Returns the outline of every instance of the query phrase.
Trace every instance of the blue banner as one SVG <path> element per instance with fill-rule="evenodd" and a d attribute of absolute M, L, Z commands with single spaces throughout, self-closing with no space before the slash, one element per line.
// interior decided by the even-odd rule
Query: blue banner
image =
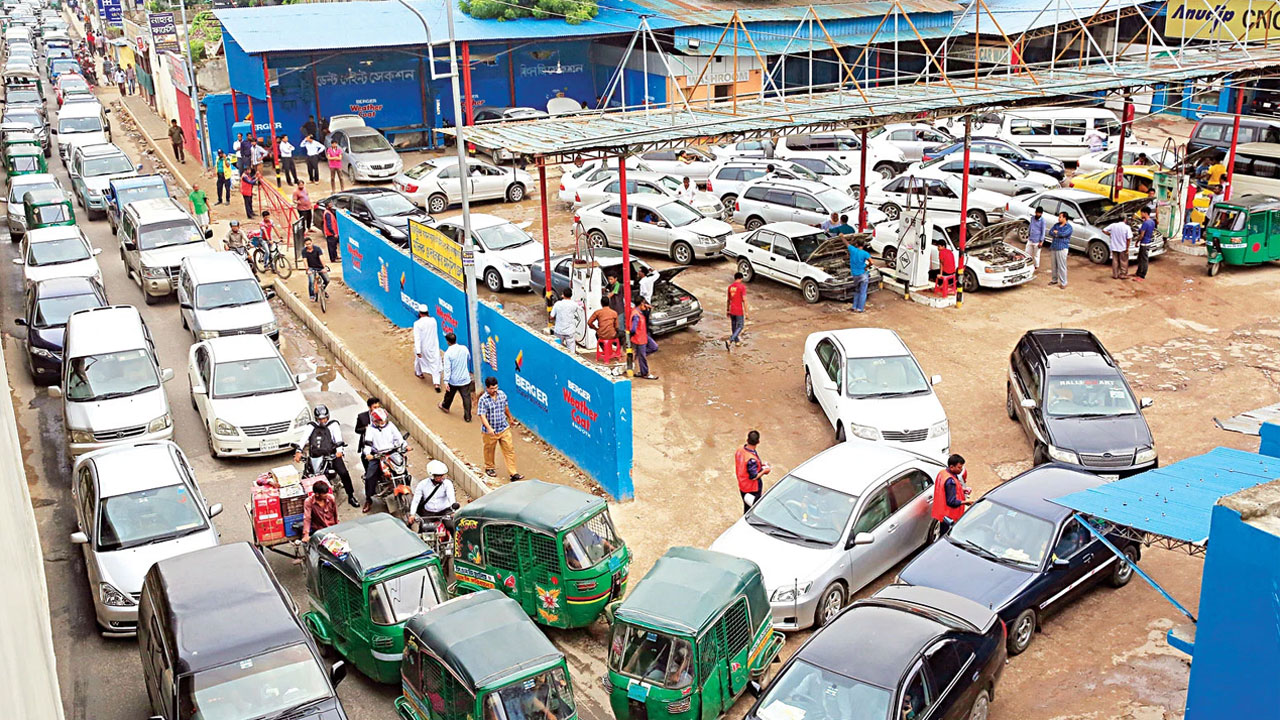
<path fill-rule="evenodd" d="M 102 0 L 102 6 L 104 11 L 106 24 L 113 27 L 123 27 L 123 22 L 121 0 Z"/>

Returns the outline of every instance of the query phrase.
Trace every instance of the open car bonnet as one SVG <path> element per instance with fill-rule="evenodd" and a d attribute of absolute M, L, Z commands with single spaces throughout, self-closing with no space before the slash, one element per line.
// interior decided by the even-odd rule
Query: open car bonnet
<path fill-rule="evenodd" d="M 1149 198 L 1141 198 L 1118 203 L 1092 220 L 1091 224 L 1100 227 L 1120 219 L 1130 220 L 1145 206 L 1153 201 Z"/>
<path fill-rule="evenodd" d="M 829 238 L 818 245 L 810 255 L 805 259 L 806 264 L 818 259 L 832 257 L 842 254 L 847 254 L 847 247 L 853 239 L 860 237 L 869 244 L 872 238 L 872 233 L 854 233 L 854 234 L 834 236 Z"/>
<path fill-rule="evenodd" d="M 984 227 L 977 227 L 975 223 L 970 223 L 966 240 L 966 252 L 979 248 L 988 247 L 1000 242 L 1015 245 L 1021 244 L 1020 229 L 1023 224 L 1022 220 L 1008 220 L 994 223 Z"/>
<path fill-rule="evenodd" d="M 679 274 L 690 267 L 689 265 L 682 265 L 659 270 L 658 273 L 659 279 L 665 282 L 669 283 L 673 282 L 674 278 Z"/>

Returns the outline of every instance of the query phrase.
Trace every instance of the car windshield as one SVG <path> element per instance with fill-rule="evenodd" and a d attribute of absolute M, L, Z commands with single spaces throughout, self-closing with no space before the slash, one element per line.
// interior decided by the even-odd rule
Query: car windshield
<path fill-rule="evenodd" d="M 378 217 L 386 217 L 406 214 L 418 211 L 418 207 L 406 198 L 398 193 L 386 193 L 386 194 L 365 198 L 366 203 L 374 215 Z"/>
<path fill-rule="evenodd" d="M 164 185 L 145 185 L 139 186 L 117 189 L 117 200 L 120 207 L 122 208 L 133 202 L 147 199 L 168 197 L 167 191 Z"/>
<path fill-rule="evenodd" d="M 179 681 L 180 717 L 204 720 L 237 720 L 272 717 L 291 709 L 330 697 L 332 692 L 317 660 L 305 643 L 299 643 L 183 677 Z"/>
<path fill-rule="evenodd" d="M 77 236 L 30 243 L 26 261 L 29 266 L 46 266 L 87 260 L 92 256 L 84 240 Z"/>
<path fill-rule="evenodd" d="M 782 166 L 797 177 L 801 179 L 820 182 L 821 180 L 820 176 L 812 170 L 796 161 L 792 161 Z"/>
<path fill-rule="evenodd" d="M 484 246 L 490 250 L 502 250 L 516 247 L 533 242 L 532 236 L 512 223 L 504 223 L 474 231 Z"/>
<path fill-rule="evenodd" d="M 241 306 L 253 303 L 266 301 L 258 282 L 251 278 L 230 281 L 198 285 L 195 290 L 194 305 L 196 309 L 205 310 L 220 308 Z"/>
<path fill-rule="evenodd" d="M 138 246 L 140 250 L 152 250 L 172 246 L 198 242 L 204 242 L 204 236 L 199 227 L 191 220 L 175 220 L 166 222 L 151 224 L 142 227 L 139 233 Z"/>
<path fill-rule="evenodd" d="M 1105 197 L 1099 197 L 1095 199 L 1091 198 L 1082 200 L 1077 200 L 1077 204 L 1086 221 L 1092 223 L 1109 211 L 1115 204 Z"/>
<path fill-rule="evenodd" d="M 575 714 L 575 705 L 571 687 L 566 674 L 562 668 L 554 668 L 524 680 L 516 682 L 486 695 L 484 699 L 484 720 L 520 720 L 524 719 L 551 720 L 565 720 Z"/>
<path fill-rule="evenodd" d="M 661 214 L 671 227 L 682 227 L 701 220 L 703 217 L 698 211 L 689 205 L 683 202 L 677 201 L 661 206 Z"/>
<path fill-rule="evenodd" d="M 1137 412 L 1137 407 L 1127 386 L 1118 375 L 1100 376 L 1061 376 L 1049 378 L 1046 389 L 1046 413 L 1053 417 L 1089 417 L 1127 415 Z"/>
<path fill-rule="evenodd" d="M 120 550 L 173 539 L 204 530 L 208 526 L 196 500 L 185 485 L 176 485 L 149 489 L 102 499 L 99 506 L 97 549 L 104 551 Z"/>
<path fill-rule="evenodd" d="M 977 503 L 956 522 L 947 537 L 950 542 L 973 553 L 997 562 L 1008 562 L 1028 568 L 1038 568 L 1043 560 L 1053 534 L 1053 524 L 1048 521 L 1009 507 L 992 500 L 982 500 Z"/>
<path fill-rule="evenodd" d="M 99 117 L 95 116 L 89 116 L 85 117 L 80 117 L 60 118 L 58 128 L 60 134 L 86 132 L 98 132 L 103 130 L 103 126 Z"/>
<path fill-rule="evenodd" d="M 916 362 L 910 355 L 862 358 L 850 358 L 847 362 L 847 382 L 846 395 L 851 398 L 891 397 L 927 393 L 930 386 Z"/>
<path fill-rule="evenodd" d="M 807 261 L 819 247 L 828 240 L 828 236 L 822 232 L 813 232 L 815 233 L 790 238 L 799 258 Z"/>
<path fill-rule="evenodd" d="M 444 580 L 436 566 L 430 565 L 393 577 L 370 588 L 369 601 L 372 623 L 384 626 L 406 622 L 416 614 L 433 608 L 445 599 Z"/>
<path fill-rule="evenodd" d="M 1210 229 L 1229 231 L 1244 231 L 1247 215 L 1246 210 L 1219 205 L 1215 208 L 1209 225 Z"/>
<path fill-rule="evenodd" d="M 826 189 L 815 193 L 815 197 L 823 207 L 831 211 L 839 211 L 853 208 L 854 202 L 850 196 L 836 189 Z"/>
<path fill-rule="evenodd" d="M 214 368 L 212 397 L 220 399 L 242 397 L 291 391 L 294 387 L 294 379 L 282 360 L 277 357 L 266 357 L 231 362 L 217 363 Z"/>
<path fill-rule="evenodd" d="M 78 73 L 80 66 L 77 61 L 70 59 L 57 58 L 50 66 L 52 74 L 59 75 L 69 72 L 72 73 Z"/>
<path fill-rule="evenodd" d="M 97 355 L 76 357 L 71 360 L 66 381 L 66 398 L 70 401 L 98 401 L 127 396 L 159 388 L 160 380 L 155 363 L 148 351 L 144 348 Z"/>
<path fill-rule="evenodd" d="M 762 720 L 802 720 L 806 718 L 838 718 L 842 720 L 888 720 L 893 694 L 888 690 L 841 675 L 797 659 L 785 673 L 776 679 L 760 702 L 756 715 Z"/>
<path fill-rule="evenodd" d="M 621 545 L 606 508 L 582 524 L 566 532 L 563 542 L 566 560 L 570 569 L 581 570 L 593 567 L 601 562 L 621 546 Z"/>
<path fill-rule="evenodd" d="M 4 114 L 4 122 L 15 122 L 29 125 L 33 128 L 38 128 L 43 126 L 43 120 L 37 111 L 25 109 L 15 109 L 9 111 Z"/>
<path fill-rule="evenodd" d="M 10 161 L 12 169 L 15 173 L 31 173 L 40 171 L 40 159 L 37 154 L 27 155 L 18 155 L 10 154 Z M 42 222 L 60 222 L 70 219 L 65 216 L 57 220 L 45 221 L 42 213 Z"/>
<path fill-rule="evenodd" d="M 694 668 L 691 646 L 687 639 L 619 622 L 612 632 L 608 661 L 610 668 L 617 673 L 668 688 L 684 688 L 692 685 Z"/>
<path fill-rule="evenodd" d="M 15 89 L 8 92 L 5 97 L 5 102 L 11 105 L 25 103 L 42 103 L 43 100 L 38 92 L 34 90 L 29 90 Z"/>
<path fill-rule="evenodd" d="M 414 166 L 404 171 L 405 175 L 412 179 L 418 179 L 442 166 L 439 166 L 432 162 L 428 161 Z"/>
<path fill-rule="evenodd" d="M 382 151 L 390 151 L 392 148 L 386 139 L 381 135 L 374 132 L 369 134 L 365 134 L 349 136 L 350 148 L 350 152 L 355 153 L 366 153 Z"/>
<path fill-rule="evenodd" d="M 857 500 L 856 496 L 846 494 L 807 481 L 792 475 L 787 475 L 755 504 L 745 517 L 747 523 L 764 533 L 788 541 L 829 547 L 835 545 L 842 537 Z"/>
<path fill-rule="evenodd" d="M 52 181 L 42 181 L 34 183 L 14 183 L 11 189 L 8 202 L 11 204 L 11 210 L 22 207 L 22 196 L 29 192 L 33 192 L 41 190 L 53 190 L 61 192 L 61 189 L 57 182 Z"/>
<path fill-rule="evenodd" d="M 682 189 L 683 185 L 682 181 L 672 176 L 664 176 L 658 179 L 658 183 L 673 194 L 678 192 Z M 633 193 L 632 183 L 628 182 L 628 193 Z"/>
<path fill-rule="evenodd" d="M 60 79 L 60 86 L 63 93 L 75 90 L 89 90 L 88 85 L 86 81 L 79 76 L 67 76 L 66 80 Z"/>
<path fill-rule="evenodd" d="M 134 171 L 135 167 L 130 159 L 123 154 L 113 156 L 85 159 L 82 166 L 82 177 L 95 177 L 103 175 L 127 173 Z"/>
<path fill-rule="evenodd" d="M 46 328 L 61 327 L 65 325 L 70 314 L 80 310 L 99 307 L 103 305 L 95 294 L 87 294 L 45 298 L 40 300 L 37 304 L 34 317 L 34 326 L 38 328 Z"/>

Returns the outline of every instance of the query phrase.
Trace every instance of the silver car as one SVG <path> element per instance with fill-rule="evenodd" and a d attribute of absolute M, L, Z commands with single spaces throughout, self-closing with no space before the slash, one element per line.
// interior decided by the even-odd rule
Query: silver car
<path fill-rule="evenodd" d="M 41 190 L 55 190 L 67 195 L 60 182 L 54 175 L 47 173 L 14 176 L 10 179 L 9 192 L 6 209 L 7 225 L 11 241 L 20 241 L 27 231 L 24 208 L 23 197 L 27 192 Z"/>
<path fill-rule="evenodd" d="M 342 170 L 351 182 L 374 182 L 389 181 L 402 171 L 404 165 L 398 154 L 386 139 L 375 129 L 363 126 L 355 126 L 333 131 L 330 138 L 342 149 Z"/>
<path fill-rule="evenodd" d="M 832 621 L 852 595 L 940 534 L 932 518 L 933 479 L 944 466 L 921 455 L 889 446 L 855 439 L 832 447 L 801 464 L 771 487 L 742 518 L 712 542 L 711 549 L 752 560 L 760 566 L 770 599 L 774 627 L 784 630 L 798 630 Z"/>
<path fill-rule="evenodd" d="M 1132 233 L 1129 249 L 1129 261 L 1136 261 L 1139 250 L 1139 239 L 1137 213 L 1152 202 L 1149 198 L 1141 198 L 1116 204 L 1107 198 L 1088 191 L 1066 188 L 1051 190 L 1028 197 L 1015 199 L 1008 203 L 1007 217 L 1025 221 L 1030 221 L 1036 207 L 1042 208 L 1046 230 L 1057 222 L 1057 213 L 1066 212 L 1074 232 L 1069 239 L 1069 250 L 1083 252 L 1096 264 L 1105 264 L 1111 261 L 1109 238 L 1103 228 L 1121 218 L 1130 226 Z M 1153 258 L 1165 254 L 1165 239 L 1157 230 L 1148 249 L 1148 257 Z M 1020 236 L 1025 240 L 1030 228 L 1024 223 L 1019 229 Z"/>
<path fill-rule="evenodd" d="M 647 251 L 665 254 L 680 265 L 688 265 L 694 260 L 720 257 L 732 229 L 728 223 L 705 217 L 691 206 L 681 201 L 658 195 L 638 195 L 628 198 L 627 219 L 622 219 L 620 202 L 608 201 L 580 209 L 577 215 L 592 247 L 622 247 L 622 222 L 629 222 L 629 243 L 631 251 Z"/>

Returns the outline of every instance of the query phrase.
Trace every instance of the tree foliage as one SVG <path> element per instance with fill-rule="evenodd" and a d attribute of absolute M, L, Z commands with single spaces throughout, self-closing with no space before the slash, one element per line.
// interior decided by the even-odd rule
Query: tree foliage
<path fill-rule="evenodd" d="M 461 0 L 459 6 L 463 12 L 477 19 L 488 19 L 509 20 L 531 17 L 537 19 L 562 19 L 569 24 L 576 25 L 595 17 L 598 11 L 598 6 L 595 0 Z"/>

